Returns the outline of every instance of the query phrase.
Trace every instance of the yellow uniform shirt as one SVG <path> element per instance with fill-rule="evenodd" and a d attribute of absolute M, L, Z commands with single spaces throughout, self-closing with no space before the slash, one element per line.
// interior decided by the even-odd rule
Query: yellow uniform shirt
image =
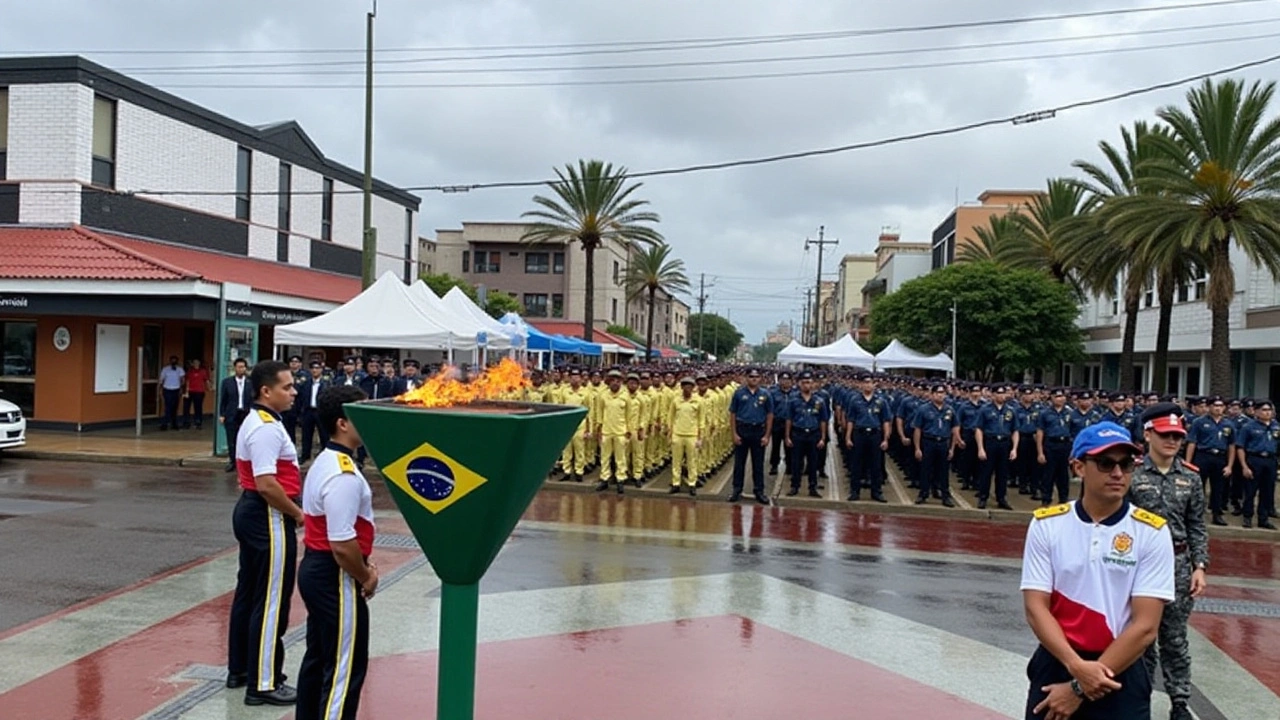
<path fill-rule="evenodd" d="M 635 432 L 639 427 L 639 405 L 630 395 L 627 391 L 620 389 L 617 393 L 607 390 L 601 394 L 597 406 L 600 412 L 600 425 L 604 435 L 620 436 Z"/>
<path fill-rule="evenodd" d="M 669 413 L 667 423 L 673 430 L 674 435 L 699 437 L 703 424 L 703 402 L 696 393 L 687 400 L 682 395 L 673 401 Z"/>

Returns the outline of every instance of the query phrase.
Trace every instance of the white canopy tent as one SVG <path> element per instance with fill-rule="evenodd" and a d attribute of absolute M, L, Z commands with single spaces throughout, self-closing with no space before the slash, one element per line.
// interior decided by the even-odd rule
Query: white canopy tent
<path fill-rule="evenodd" d="M 824 365 L 839 365 L 859 367 L 870 369 L 874 367 L 875 357 L 863 348 L 849 335 L 845 334 L 834 342 L 827 345 L 815 348 L 806 347 L 793 340 L 787 347 L 780 351 L 777 357 L 777 362 L 788 364 L 806 363 Z"/>
<path fill-rule="evenodd" d="M 498 347 L 492 344 L 492 338 L 499 336 L 506 338 L 511 347 L 518 348 L 523 348 L 527 346 L 527 335 L 522 326 L 510 325 L 505 324 L 491 317 L 472 301 L 462 290 L 455 286 L 448 291 L 441 299 L 443 306 L 454 313 L 472 318 L 488 333 L 491 347 Z"/>
<path fill-rule="evenodd" d="M 875 357 L 875 366 L 878 371 L 901 369 L 917 369 L 942 371 L 950 373 L 954 372 L 954 362 L 944 352 L 930 357 L 904 345 L 895 338 L 879 353 Z"/>
<path fill-rule="evenodd" d="M 495 332 L 466 313 L 458 312 L 447 306 L 422 280 L 418 280 L 408 288 L 409 295 L 427 315 L 457 334 L 465 335 L 470 339 L 463 343 L 455 343 L 454 348 L 460 350 L 473 350 L 481 346 L 491 350 L 508 351 L 512 346 L 510 335 L 507 331 Z"/>
<path fill-rule="evenodd" d="M 353 299 L 321 316 L 275 328 L 274 341 L 275 345 L 324 346 L 363 346 L 445 350 L 462 347 L 469 341 L 474 348 L 476 339 L 454 331 L 427 315 L 412 298 L 407 287 L 389 271 Z"/>

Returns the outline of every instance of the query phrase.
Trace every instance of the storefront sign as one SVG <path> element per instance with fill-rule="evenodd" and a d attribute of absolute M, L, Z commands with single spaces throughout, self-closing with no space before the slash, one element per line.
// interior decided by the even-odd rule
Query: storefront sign
<path fill-rule="evenodd" d="M 283 325 L 297 322 L 315 317 L 317 313 L 295 310 L 265 307 L 244 303 L 227 302 L 226 307 L 226 319 L 244 321 L 268 325 Z"/>
<path fill-rule="evenodd" d="M 131 295 L 45 294 L 24 294 L 0 293 L 0 313 L 35 315 L 61 315 L 86 317 L 163 318 L 179 320 L 213 320 L 216 316 L 216 302 L 200 298 L 174 297 L 158 297 Z"/>
<path fill-rule="evenodd" d="M 0 309 L 27 309 L 31 302 L 27 296 L 15 295 L 0 295 Z"/>

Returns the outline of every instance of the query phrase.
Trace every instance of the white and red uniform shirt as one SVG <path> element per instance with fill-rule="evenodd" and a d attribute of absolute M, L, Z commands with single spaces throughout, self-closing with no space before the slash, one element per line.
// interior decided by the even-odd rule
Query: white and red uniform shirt
<path fill-rule="evenodd" d="M 255 405 L 246 416 L 237 434 L 235 455 L 239 484 L 243 489 L 256 491 L 255 476 L 274 475 L 288 497 L 297 498 L 301 493 L 301 478 L 296 449 L 279 416 L 270 410 Z"/>
<path fill-rule="evenodd" d="M 331 551 L 331 543 L 356 539 L 363 556 L 368 557 L 372 551 L 375 531 L 371 489 L 348 453 L 328 447 L 316 457 L 308 472 L 302 499 L 302 508 L 305 519 L 304 543 L 307 548 L 318 551 Z"/>
<path fill-rule="evenodd" d="M 1079 652 L 1102 653 L 1130 623 L 1132 597 L 1150 597 L 1171 601 L 1175 598 L 1172 538 L 1163 518 L 1126 503 L 1117 513 L 1096 524 L 1075 501 L 1067 504 L 1039 509 L 1030 525 L 1025 543 L 1021 589 L 1050 593 L 1050 609 L 1072 648 Z"/>

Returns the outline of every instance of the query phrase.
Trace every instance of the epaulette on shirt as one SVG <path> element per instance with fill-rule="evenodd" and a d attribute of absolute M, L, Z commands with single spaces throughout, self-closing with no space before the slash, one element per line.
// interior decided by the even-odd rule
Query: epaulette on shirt
<path fill-rule="evenodd" d="M 1040 520 L 1065 514 L 1070 511 L 1070 503 L 1064 503 L 1052 506 L 1038 508 L 1033 511 L 1033 515 L 1036 520 Z"/>
<path fill-rule="evenodd" d="M 257 412 L 262 422 L 267 423 L 271 423 L 275 422 L 275 418 L 272 414 L 265 410 L 259 409 Z"/>
<path fill-rule="evenodd" d="M 1135 508 L 1132 513 L 1133 518 L 1140 522 L 1147 524 L 1158 530 L 1164 527 L 1167 521 L 1163 517 L 1141 508 Z"/>
<path fill-rule="evenodd" d="M 338 465 L 341 472 L 353 474 L 355 473 L 355 465 L 349 456 L 344 453 L 338 453 Z"/>
<path fill-rule="evenodd" d="M 1195 465 L 1190 462 L 1183 460 L 1182 465 L 1192 471 L 1198 474 L 1200 473 L 1200 469 Z"/>

